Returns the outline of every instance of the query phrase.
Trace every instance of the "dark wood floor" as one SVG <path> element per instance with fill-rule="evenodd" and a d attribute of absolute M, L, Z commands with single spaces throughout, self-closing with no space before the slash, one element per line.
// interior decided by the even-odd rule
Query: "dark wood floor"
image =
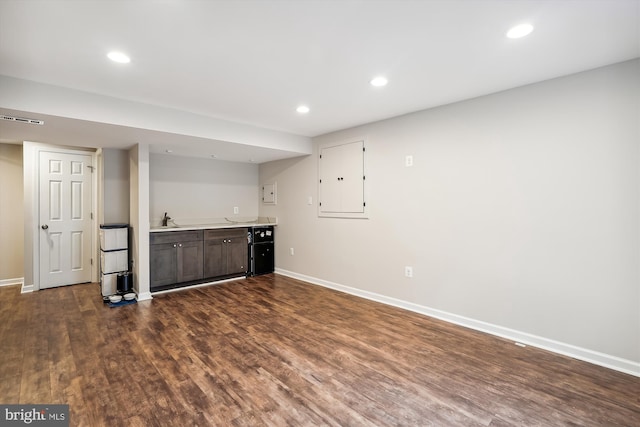
<path fill-rule="evenodd" d="M 71 425 L 94 426 L 320 426 L 578 426 L 640 426 L 640 382 L 638 378 L 529 347 L 521 348 L 508 341 L 412 313 L 276 275 L 270 275 L 158 296 L 152 301 L 112 309 L 102 304 L 97 284 L 79 285 L 20 295 L 18 287 L 0 287 L 0 403 L 70 403 Z"/>

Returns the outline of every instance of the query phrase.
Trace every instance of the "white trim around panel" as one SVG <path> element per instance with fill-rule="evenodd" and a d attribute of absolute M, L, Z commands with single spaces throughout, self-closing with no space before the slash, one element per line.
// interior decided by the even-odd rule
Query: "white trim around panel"
<path fill-rule="evenodd" d="M 336 141 L 332 141 L 319 144 L 317 155 L 317 172 L 318 200 L 317 213 L 319 218 L 347 218 L 368 219 L 370 215 L 369 185 L 367 181 L 367 174 L 368 166 L 367 161 L 368 137 L 362 136 Z"/>

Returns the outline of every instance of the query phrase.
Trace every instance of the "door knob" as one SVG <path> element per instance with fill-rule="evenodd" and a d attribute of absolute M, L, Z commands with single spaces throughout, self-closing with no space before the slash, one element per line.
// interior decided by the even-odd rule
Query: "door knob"
<path fill-rule="evenodd" d="M 40 227 L 44 230 L 47 230 L 49 228 L 47 224 L 45 224 Z"/>

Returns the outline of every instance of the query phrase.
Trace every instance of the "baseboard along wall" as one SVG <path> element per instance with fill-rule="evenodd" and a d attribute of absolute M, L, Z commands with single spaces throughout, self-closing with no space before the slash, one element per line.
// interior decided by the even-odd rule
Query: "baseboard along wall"
<path fill-rule="evenodd" d="M 500 337 L 511 340 L 520 345 L 528 345 L 611 369 L 632 375 L 640 377 L 640 363 L 549 339 L 458 315 L 436 309 L 351 287 L 282 269 L 276 268 L 275 272 L 279 274 L 367 299 L 411 311 Z"/>
<path fill-rule="evenodd" d="M 24 281 L 24 278 L 13 278 L 9 279 L 0 279 L 0 287 L 5 286 L 18 285 L 22 285 Z"/>

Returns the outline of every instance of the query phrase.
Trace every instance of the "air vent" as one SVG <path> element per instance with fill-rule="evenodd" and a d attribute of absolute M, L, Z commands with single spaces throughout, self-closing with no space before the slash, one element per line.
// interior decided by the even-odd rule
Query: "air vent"
<path fill-rule="evenodd" d="M 19 122 L 27 123 L 29 124 L 44 125 L 44 121 L 35 119 L 26 118 L 9 116 L 7 115 L 0 115 L 0 119 L 5 120 Z"/>

